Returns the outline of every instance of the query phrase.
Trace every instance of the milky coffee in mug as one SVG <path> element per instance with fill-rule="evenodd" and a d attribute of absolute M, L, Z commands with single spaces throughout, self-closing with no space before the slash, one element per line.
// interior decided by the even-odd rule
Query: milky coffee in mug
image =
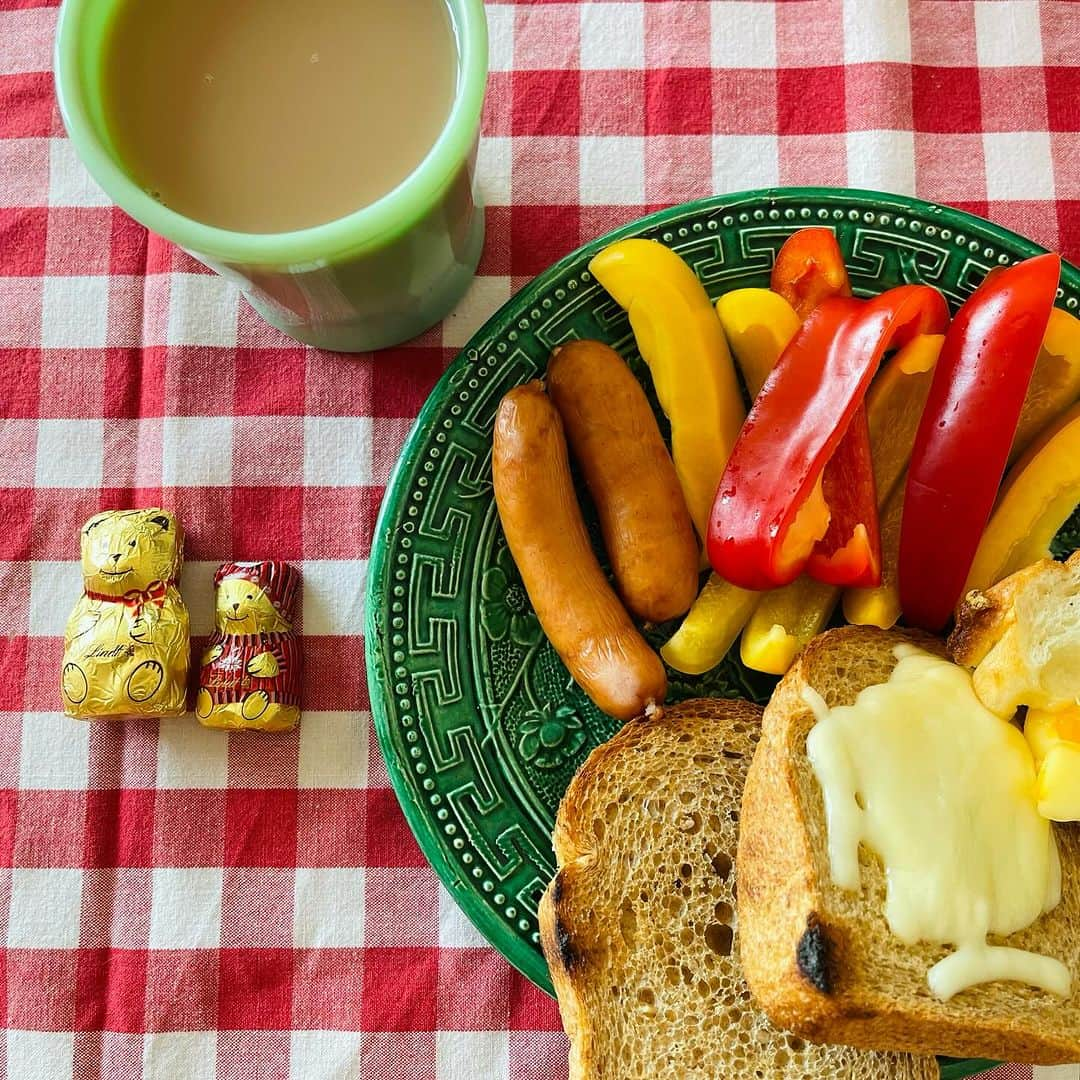
<path fill-rule="evenodd" d="M 122 0 L 104 45 L 103 95 L 106 122 L 118 154 L 133 179 L 163 205 L 204 224 L 246 233 L 286 232 L 333 221 L 376 201 L 404 180 L 429 152 L 446 123 L 455 95 L 458 59 L 452 23 L 443 0 Z"/>

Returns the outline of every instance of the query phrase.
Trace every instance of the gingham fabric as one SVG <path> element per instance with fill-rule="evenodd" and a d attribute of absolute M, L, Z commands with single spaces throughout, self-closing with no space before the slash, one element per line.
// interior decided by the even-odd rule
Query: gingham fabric
<path fill-rule="evenodd" d="M 397 808 L 371 729 L 362 655 L 363 588 L 375 513 L 397 451 L 427 392 L 471 332 L 518 287 L 580 242 L 652 208 L 706 194 L 776 184 L 848 184 L 911 192 L 984 214 L 1078 260 L 1080 246 L 1080 3 L 848 0 L 490 4 L 491 81 L 478 163 L 489 231 L 479 278 L 456 312 L 420 340 L 378 356 L 340 357 L 299 347 L 262 324 L 230 286 L 117 211 L 88 179 L 63 136 L 48 72 L 56 9 L 27 0 L 0 0 L 0 634 L 0 1014 L 0 1080 L 151 1080 L 558 1080 L 566 1075 L 566 1049 L 554 1004 L 512 972 L 458 913 L 416 847 Z M 78 592 L 77 529 L 98 508 L 160 504 L 178 511 L 189 534 L 183 588 L 197 636 L 211 631 L 213 569 L 225 559 L 287 558 L 302 569 L 306 683 L 303 726 L 290 736 L 223 735 L 193 721 L 82 725 L 59 715 L 57 681 L 63 624 Z M 1035 1069 L 1036 1080 L 1077 1080 L 1077 1068 Z M 1030 1080 L 1030 1068 L 1008 1067 L 998 1077 Z"/>

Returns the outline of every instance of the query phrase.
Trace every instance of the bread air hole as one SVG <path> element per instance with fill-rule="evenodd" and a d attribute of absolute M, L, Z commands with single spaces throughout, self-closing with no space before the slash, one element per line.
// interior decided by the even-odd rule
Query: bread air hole
<path fill-rule="evenodd" d="M 705 930 L 705 941 L 709 948 L 718 955 L 725 956 L 731 956 L 733 937 L 733 932 L 730 926 L 720 923 L 710 923 Z"/>

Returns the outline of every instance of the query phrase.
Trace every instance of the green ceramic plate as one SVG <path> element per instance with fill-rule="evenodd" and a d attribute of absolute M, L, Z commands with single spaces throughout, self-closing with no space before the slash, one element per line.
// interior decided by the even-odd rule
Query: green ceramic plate
<path fill-rule="evenodd" d="M 537 624 L 504 541 L 492 497 L 490 452 L 493 421 L 499 400 L 508 389 L 543 372 L 552 347 L 572 338 L 599 338 L 615 347 L 650 387 L 625 316 L 586 270 L 591 256 L 615 239 L 639 235 L 663 241 L 691 264 L 713 298 L 733 288 L 767 285 L 775 253 L 789 233 L 805 225 L 827 225 L 835 230 L 857 294 L 868 295 L 902 283 L 928 282 L 957 305 L 990 269 L 1043 250 L 1030 241 L 969 214 L 899 196 L 841 189 L 793 188 L 748 192 L 691 203 L 645 217 L 581 248 L 540 275 L 493 316 L 452 364 L 428 400 L 405 446 L 384 500 L 372 547 L 367 604 L 366 649 L 370 695 L 378 737 L 399 800 L 423 851 L 466 914 L 507 959 L 544 990 L 552 990 L 538 940 L 536 906 L 555 868 L 549 839 L 558 802 L 574 772 L 592 748 L 612 735 L 618 724 L 598 711 L 576 687 Z M 671 673 L 670 701 L 705 694 L 766 700 L 774 680 L 745 670 L 734 656 L 700 679 Z M 1067 266 L 1058 303 L 1071 311 L 1080 307 L 1080 273 Z M 969 1075 L 975 1064 L 962 1066 L 946 1065 L 948 1076 Z M 654 636 L 658 644 L 672 628 L 662 626 Z"/>

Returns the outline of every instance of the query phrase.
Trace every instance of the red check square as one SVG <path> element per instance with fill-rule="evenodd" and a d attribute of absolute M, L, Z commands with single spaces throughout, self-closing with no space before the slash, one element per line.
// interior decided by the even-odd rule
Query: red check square
<path fill-rule="evenodd" d="M 781 69 L 777 71 L 777 130 L 782 135 L 803 135 L 841 132 L 845 130 L 845 71 L 842 66 Z"/>
<path fill-rule="evenodd" d="M 5 521 L 5 527 L 0 530 L 0 560 L 9 561 L 29 560 L 32 550 L 32 532 L 34 497 L 34 490 L 30 488 L 0 488 L 0 520 Z"/>
<path fill-rule="evenodd" d="M 174 950 L 150 950 L 147 955 L 146 1004 L 146 1030 L 152 1032 L 213 1030 L 218 1023 L 218 1001 L 219 961 L 217 949 L 178 949 Z"/>
<path fill-rule="evenodd" d="M 579 77 L 576 70 L 551 70 L 547 71 L 516 71 L 512 73 L 511 84 L 513 98 L 512 133 L 516 135 L 572 135 L 580 131 L 580 110 Z"/>
<path fill-rule="evenodd" d="M 68 949 L 8 949 L 4 954 L 7 992 L 5 1025 L 18 1030 L 49 1031 L 69 1031 L 74 1030 L 77 951 Z"/>
<path fill-rule="evenodd" d="M 912 99 L 913 121 L 916 132 L 943 133 L 965 133 L 980 132 L 982 124 L 980 74 L 977 68 L 950 68 L 915 65 L 912 69 Z"/>
<path fill-rule="evenodd" d="M 580 245 L 580 210 L 576 205 L 558 206 L 523 206 L 511 207 L 511 263 L 513 276 L 532 276 Z"/>
<path fill-rule="evenodd" d="M 358 637 L 308 635 L 303 640 L 305 673 L 302 708 L 306 710 L 368 710 L 370 705 L 364 673 L 363 640 Z"/>
<path fill-rule="evenodd" d="M 367 842 L 367 817 L 370 805 L 369 793 L 362 789 L 302 789 L 298 794 L 298 829 L 296 866 L 316 868 L 349 867 L 372 865 Z"/>
<path fill-rule="evenodd" d="M 52 77 L 50 72 L 30 72 L 0 76 L 0 100 L 5 104 L 0 110 L 0 139 L 6 139 L 49 136 L 54 130 L 55 99 L 52 89 Z"/>
<path fill-rule="evenodd" d="M 363 970 L 363 996 L 361 1020 L 362 1030 L 369 1032 L 384 1031 L 434 1031 L 438 981 L 439 951 L 433 948 L 370 948 L 365 951 Z"/>
<path fill-rule="evenodd" d="M 502 957 L 490 948 L 450 948 L 440 950 L 437 1026 L 440 1030 L 459 1031 L 487 1031 L 504 1030 L 507 1025 L 511 970 Z M 485 987 L 485 995 L 477 995 L 475 991 L 477 984 Z"/>
<path fill-rule="evenodd" d="M 119 418 L 158 417 L 163 416 L 165 401 L 165 349 L 140 350 L 135 348 L 110 348 L 105 350 L 105 359 L 103 399 L 103 416 Z"/>
<path fill-rule="evenodd" d="M 141 950 L 99 948 L 95 949 L 80 948 L 77 957 L 75 987 L 75 1029 L 83 1031 L 106 1030 L 117 1032 L 139 1032 L 144 1030 L 147 951 Z"/>
<path fill-rule="evenodd" d="M 131 217 L 117 207 L 110 207 L 109 212 L 110 217 L 109 272 L 118 275 L 138 275 L 145 273 L 147 264 L 148 231 Z"/>
<path fill-rule="evenodd" d="M 87 791 L 86 814 L 85 864 L 89 867 L 111 867 L 148 866 L 152 864 L 155 791 L 126 788 L 106 790 Z M 111 742 L 111 748 L 122 746 L 121 742 Z"/>
<path fill-rule="evenodd" d="M 4 864 L 25 868 L 79 867 L 84 865 L 87 791 L 34 790 L 0 793 L 0 856 Z M 17 815 L 9 800 L 16 795 L 18 804 Z M 11 830 L 14 829 L 14 848 L 9 847 Z"/>
<path fill-rule="evenodd" d="M 286 1030 L 290 1028 L 293 981 L 293 950 L 282 949 L 221 949 L 219 955 L 219 1003 L 217 1027 L 222 1030 Z"/>
<path fill-rule="evenodd" d="M 620 135 L 644 133 L 646 112 L 645 73 L 641 70 L 588 70 L 580 72 L 581 132 L 585 135 Z"/>
<path fill-rule="evenodd" d="M 980 71 L 982 114 L 982 127 L 984 131 L 1041 131 L 1047 129 L 1047 94 L 1046 81 L 1042 69 L 1031 67 L 985 68 Z"/>
<path fill-rule="evenodd" d="M 155 798 L 155 816 L 152 865 L 162 867 L 210 867 L 222 865 L 225 847 L 226 792 L 222 790 L 158 789 Z"/>
<path fill-rule="evenodd" d="M 1077 131 L 1080 127 L 1080 67 L 1049 67 L 1045 69 L 1047 109 L 1048 124 L 1051 131 Z"/>
<path fill-rule="evenodd" d="M 233 413 L 238 416 L 303 415 L 305 410 L 306 350 L 298 345 L 287 348 L 270 350 L 254 348 L 238 348 L 235 353 Z"/>
<path fill-rule="evenodd" d="M 645 71 L 645 101 L 646 105 L 645 134 L 705 134 L 711 132 L 713 126 L 712 105 L 713 93 L 711 72 L 707 69 L 695 68 L 669 68 Z"/>
<path fill-rule="evenodd" d="M 0 209 L 0 249 L 5 255 L 0 267 L 0 276 L 41 276 L 45 271 L 49 211 L 42 207 L 13 207 Z"/>
<path fill-rule="evenodd" d="M 231 788 L 227 791 L 224 865 L 228 867 L 239 866 L 291 867 L 295 865 L 297 826 L 297 792 L 292 790 L 243 789 Z"/>
<path fill-rule="evenodd" d="M 367 807 L 366 822 L 368 840 L 365 863 L 369 867 L 383 866 L 394 867 L 420 867 L 426 865 L 426 861 L 410 831 L 393 792 L 385 789 L 371 789 L 366 792 Z"/>
<path fill-rule="evenodd" d="M 357 948 L 296 950 L 295 959 L 292 1026 L 301 1030 L 352 1030 L 360 1024 L 363 1009 L 364 969 L 365 950 Z"/>

